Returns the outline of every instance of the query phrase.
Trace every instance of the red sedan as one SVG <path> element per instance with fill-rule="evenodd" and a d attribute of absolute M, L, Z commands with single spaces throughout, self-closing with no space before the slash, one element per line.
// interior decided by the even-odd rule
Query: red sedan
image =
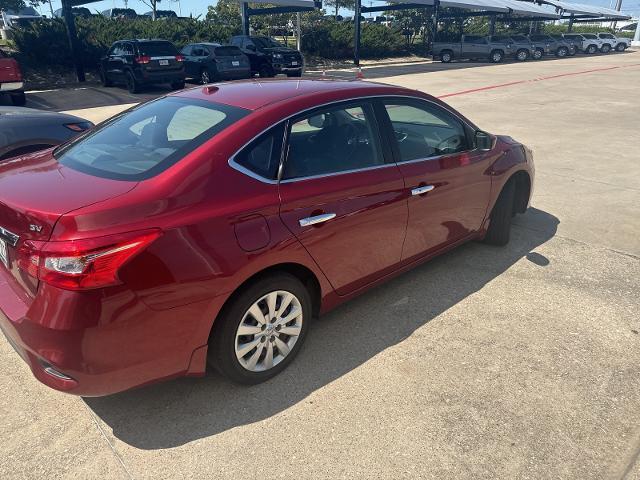
<path fill-rule="evenodd" d="M 52 388 L 82 395 L 106 395 L 166 378 L 203 375 L 208 363 L 234 381 L 251 384 L 263 381 L 282 371 L 294 358 L 304 342 L 311 319 L 377 284 L 459 244 L 476 239 L 499 245 L 508 243 L 511 218 L 528 207 L 534 172 L 530 150 L 511 138 L 484 133 L 464 116 L 431 96 L 402 88 L 366 82 L 273 80 L 243 82 L 196 88 L 145 103 L 108 121 L 64 146 L 0 164 L 0 327 L 39 380 Z"/>

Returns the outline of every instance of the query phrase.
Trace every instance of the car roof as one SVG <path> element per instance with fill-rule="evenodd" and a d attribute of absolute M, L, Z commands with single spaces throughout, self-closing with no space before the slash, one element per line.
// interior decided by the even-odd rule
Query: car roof
<path fill-rule="evenodd" d="M 391 95 L 399 95 L 406 94 L 417 97 L 424 96 L 418 92 L 400 87 L 372 82 L 337 80 L 313 79 L 292 80 L 280 79 L 267 80 L 255 79 L 251 80 L 221 83 L 208 87 L 198 87 L 171 94 L 171 96 L 194 98 L 234 106 L 251 110 L 256 110 L 265 106 L 290 99 L 325 93 L 330 94 L 339 93 L 340 97 L 347 99 L 352 97 L 356 98 L 371 95 L 384 95 L 387 91 Z"/>

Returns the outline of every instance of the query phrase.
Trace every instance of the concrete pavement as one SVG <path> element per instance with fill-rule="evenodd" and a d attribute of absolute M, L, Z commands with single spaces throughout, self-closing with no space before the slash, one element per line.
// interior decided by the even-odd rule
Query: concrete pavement
<path fill-rule="evenodd" d="M 640 52 L 519 64 L 487 65 L 424 72 L 388 69 L 389 77 L 377 72 L 377 80 L 417 88 L 440 96 L 452 94 L 445 99 L 485 130 L 514 136 L 534 149 L 537 175 L 531 210 L 516 219 L 512 241 L 505 249 L 474 243 L 461 247 L 362 296 L 316 322 L 298 359 L 281 375 L 258 387 L 236 387 L 212 373 L 203 379 L 182 379 L 104 398 L 82 399 L 61 394 L 41 387 L 4 339 L 0 340 L 2 410 L 0 416 L 0 478 L 329 478 L 460 478 L 639 479 L 640 423 L 640 148 Z M 97 121 L 123 107 L 111 104 L 108 110 L 80 110 Z"/>

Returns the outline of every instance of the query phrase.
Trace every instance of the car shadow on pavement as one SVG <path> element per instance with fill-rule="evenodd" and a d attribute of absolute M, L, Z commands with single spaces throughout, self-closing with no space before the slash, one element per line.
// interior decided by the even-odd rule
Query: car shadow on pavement
<path fill-rule="evenodd" d="M 482 288 L 517 262 L 527 256 L 539 259 L 541 255 L 531 253 L 555 235 L 559 221 L 555 216 L 531 207 L 526 214 L 516 217 L 510 244 L 502 248 L 471 242 L 396 278 L 347 303 L 316 321 L 299 356 L 283 373 L 263 384 L 248 387 L 232 384 L 217 374 L 212 372 L 203 378 L 174 380 L 106 397 L 83 399 L 92 411 L 111 428 L 115 437 L 139 449 L 159 449 L 175 447 L 229 430 L 235 427 L 267 419 L 306 399 L 310 394 L 362 365 L 386 349 L 401 342 L 442 313 Z M 548 262 L 540 261 L 535 264 L 544 269 Z"/>

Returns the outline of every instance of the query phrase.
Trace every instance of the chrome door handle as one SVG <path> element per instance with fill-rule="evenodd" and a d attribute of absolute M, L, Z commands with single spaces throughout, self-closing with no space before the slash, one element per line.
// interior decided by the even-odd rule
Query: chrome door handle
<path fill-rule="evenodd" d="M 422 186 L 414 188 L 411 191 L 412 196 L 421 195 L 431 191 L 434 190 L 435 186 L 433 185 L 424 185 L 426 186 Z"/>
<path fill-rule="evenodd" d="M 336 213 L 326 213 L 328 214 L 323 214 L 304 218 L 299 220 L 300 227 L 305 227 L 310 226 L 328 221 L 336 217 Z"/>

